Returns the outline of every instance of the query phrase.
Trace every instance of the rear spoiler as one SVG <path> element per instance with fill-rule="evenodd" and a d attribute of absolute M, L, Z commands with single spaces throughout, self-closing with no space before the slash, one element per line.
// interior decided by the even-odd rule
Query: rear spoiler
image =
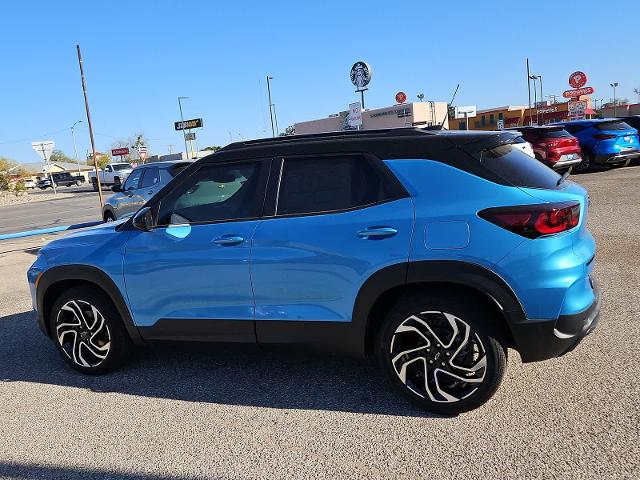
<path fill-rule="evenodd" d="M 499 131 L 492 135 L 487 135 L 482 138 L 474 138 L 467 142 L 460 143 L 460 146 L 469 153 L 477 153 L 484 151 L 503 145 L 513 144 L 516 139 L 522 135 L 516 131 Z"/>

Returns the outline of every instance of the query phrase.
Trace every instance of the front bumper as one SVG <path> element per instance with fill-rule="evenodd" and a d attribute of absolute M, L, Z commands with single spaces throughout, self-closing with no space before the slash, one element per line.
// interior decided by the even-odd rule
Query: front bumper
<path fill-rule="evenodd" d="M 596 297 L 593 303 L 584 311 L 573 315 L 562 315 L 556 320 L 546 320 L 540 321 L 528 320 L 510 325 L 516 348 L 519 352 L 523 362 L 531 362 L 540 361 L 561 356 L 573 350 L 583 338 L 594 330 L 598 323 L 601 303 L 601 288 L 596 281 L 592 280 L 594 293 Z"/>

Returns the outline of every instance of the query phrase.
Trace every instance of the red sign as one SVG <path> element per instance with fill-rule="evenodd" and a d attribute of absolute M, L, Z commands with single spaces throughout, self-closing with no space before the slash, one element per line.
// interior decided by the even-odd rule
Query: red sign
<path fill-rule="evenodd" d="M 401 91 L 396 94 L 395 99 L 398 104 L 401 104 L 406 102 L 407 98 L 406 94 L 403 92 Z"/>
<path fill-rule="evenodd" d="M 124 148 L 120 148 L 112 149 L 111 154 L 112 152 L 112 156 L 121 156 L 128 155 L 129 153 L 129 148 L 127 147 L 122 147 Z"/>
<path fill-rule="evenodd" d="M 583 88 L 579 88 L 572 90 L 568 90 L 563 92 L 563 97 L 568 98 L 578 97 L 584 95 L 589 95 L 594 93 L 594 89 L 591 87 L 585 87 Z"/>
<path fill-rule="evenodd" d="M 587 81 L 587 77 L 585 73 L 581 71 L 575 71 L 570 75 L 569 80 L 569 84 L 572 88 L 577 89 L 583 88 Z"/>

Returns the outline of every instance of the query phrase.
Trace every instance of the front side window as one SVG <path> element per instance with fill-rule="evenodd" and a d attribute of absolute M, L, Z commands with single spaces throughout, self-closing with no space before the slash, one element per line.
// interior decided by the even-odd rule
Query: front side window
<path fill-rule="evenodd" d="M 158 168 L 152 167 L 146 169 L 144 174 L 142 178 L 141 187 L 139 188 L 149 188 L 154 186 L 159 183 L 160 180 L 159 175 Z"/>
<path fill-rule="evenodd" d="M 158 225 L 197 224 L 258 217 L 261 213 L 264 196 L 264 189 L 263 166 L 260 161 L 253 162 L 211 165 L 204 165 L 181 183 L 161 201 L 158 216 Z"/>
<path fill-rule="evenodd" d="M 277 215 L 284 215 L 318 213 L 350 209 L 380 202 L 390 197 L 382 174 L 366 159 L 358 156 L 347 156 L 343 157 L 314 157 L 284 160 L 280 189 L 277 204 Z"/>
<path fill-rule="evenodd" d="M 125 182 L 123 189 L 125 191 L 134 190 L 139 188 L 139 181 L 143 173 L 144 169 L 137 169 L 132 172 L 129 176 Z"/>

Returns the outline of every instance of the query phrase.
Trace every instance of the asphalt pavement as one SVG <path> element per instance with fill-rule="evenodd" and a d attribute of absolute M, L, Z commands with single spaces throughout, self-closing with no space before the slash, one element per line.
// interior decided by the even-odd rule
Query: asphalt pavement
<path fill-rule="evenodd" d="M 42 201 L 37 201 L 0 207 L 0 234 L 47 228 L 101 220 L 101 212 L 99 203 L 98 194 L 86 188 L 80 187 L 60 188 L 59 192 L 67 194 L 74 193 L 72 197 L 65 196 L 58 199 Z M 41 195 L 42 191 L 29 191 L 29 195 Z M 52 194 L 51 189 L 47 189 L 45 193 Z"/>
<path fill-rule="evenodd" d="M 129 478 L 139 480 L 170 478 L 228 478 L 232 479 L 323 478 L 640 479 L 640 363 L 637 359 L 640 334 L 640 166 L 572 177 L 589 189 L 592 201 L 589 224 L 598 244 L 595 272 L 604 289 L 600 326 L 573 352 L 556 360 L 524 365 L 512 350 L 505 380 L 494 398 L 480 409 L 451 419 L 424 414 L 388 389 L 374 363 L 254 348 L 205 345 L 150 347 L 140 350 L 125 369 L 107 376 L 87 377 L 69 370 L 35 326 L 25 276 L 37 247 L 53 237 L 38 237 L 0 242 L 0 478 Z M 58 208 L 90 208 L 95 200 L 89 196 Z"/>

